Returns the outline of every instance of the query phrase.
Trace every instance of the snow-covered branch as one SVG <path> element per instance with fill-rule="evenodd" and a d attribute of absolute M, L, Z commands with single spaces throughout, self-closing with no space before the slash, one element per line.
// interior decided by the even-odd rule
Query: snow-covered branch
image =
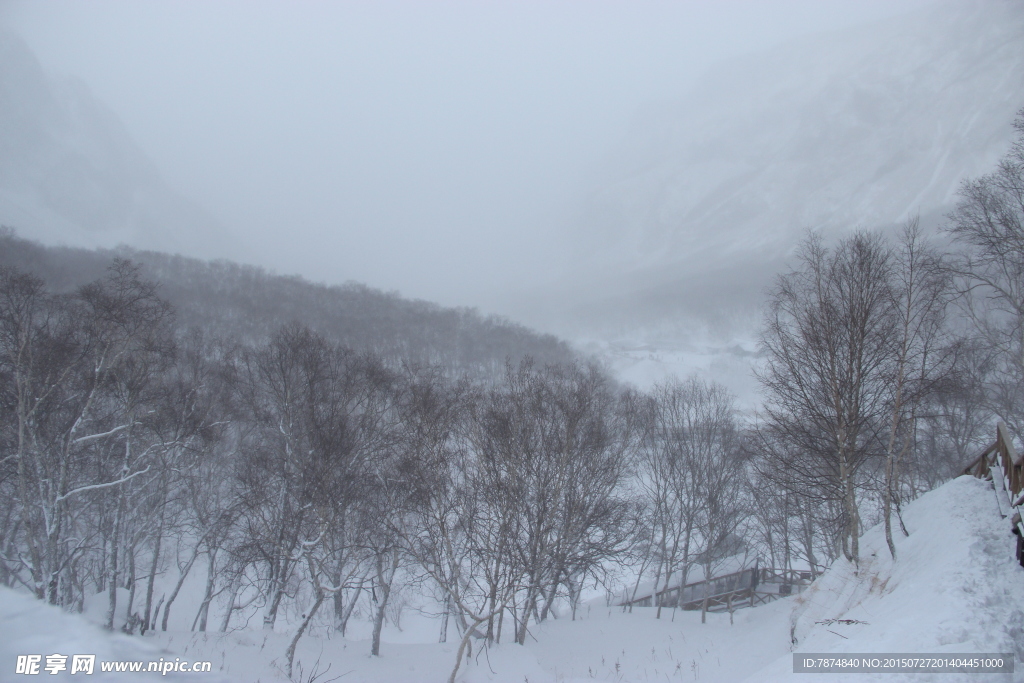
<path fill-rule="evenodd" d="M 73 439 L 71 443 L 73 445 L 79 445 L 111 436 L 124 430 L 136 423 L 128 423 L 116 427 L 106 432 L 89 435 Z"/>
<path fill-rule="evenodd" d="M 149 471 L 150 467 L 148 465 L 146 468 L 127 476 L 111 482 L 107 482 L 99 484 L 88 485 L 74 489 L 56 498 L 54 502 L 60 502 L 75 494 L 91 490 L 101 489 L 119 485 L 124 483 L 132 479 Z"/>

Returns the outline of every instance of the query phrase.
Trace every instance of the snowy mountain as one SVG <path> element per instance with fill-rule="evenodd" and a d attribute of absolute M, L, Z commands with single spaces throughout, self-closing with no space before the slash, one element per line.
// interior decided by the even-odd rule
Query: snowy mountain
<path fill-rule="evenodd" d="M 738 378 L 732 389 L 743 394 L 753 389 L 745 380 L 763 288 L 786 266 L 786 257 L 809 228 L 833 235 L 859 228 L 889 228 L 919 214 L 925 227 L 936 227 L 953 204 L 961 180 L 991 171 L 1012 140 L 1014 114 L 1024 103 L 1024 4 L 1009 0 L 972 0 L 939 3 L 870 25 L 807 38 L 720 64 L 677 100 L 643 111 L 626 140 L 606 159 L 576 225 L 579 247 L 559 295 L 543 292 L 522 306 L 524 320 L 572 338 L 590 340 L 625 377 L 644 383 L 668 370 L 713 366 Z"/>
<path fill-rule="evenodd" d="M 60 243 L 78 246 L 113 246 L 119 243 L 204 256 L 227 256 L 227 234 L 214 218 L 175 193 L 164 184 L 154 164 L 134 142 L 120 120 L 90 93 L 84 84 L 75 80 L 55 80 L 49 77 L 23 41 L 9 32 L 0 31 L 0 224 L 15 228 L 20 234 L 49 243 Z"/>
<path fill-rule="evenodd" d="M 886 225 L 950 205 L 962 178 L 990 171 L 1010 139 L 1013 115 L 1024 103 L 1024 8 L 1018 2 L 996 1 L 944 3 L 921 12 L 854 30 L 813 38 L 720 65 L 677 103 L 645 113 L 631 142 L 610 162 L 616 170 L 594 194 L 585 227 L 599 227 L 607 238 L 601 259 L 628 269 L 664 268 L 667 264 L 741 255 L 779 253 L 804 229 Z"/>

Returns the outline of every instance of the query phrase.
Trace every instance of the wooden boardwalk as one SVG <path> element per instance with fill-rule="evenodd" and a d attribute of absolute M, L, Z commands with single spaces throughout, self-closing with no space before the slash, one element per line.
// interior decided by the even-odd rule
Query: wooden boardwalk
<path fill-rule="evenodd" d="M 1024 507 L 1024 456 L 1017 454 L 1004 423 L 998 422 L 995 441 L 985 449 L 969 464 L 964 468 L 963 473 L 992 481 L 1000 515 L 1009 520 L 1011 532 L 1016 536 L 1016 559 L 1024 567 L 1024 523 L 1021 518 Z"/>
<path fill-rule="evenodd" d="M 619 606 L 651 606 L 674 607 L 686 610 L 700 610 L 706 598 L 708 611 L 714 612 L 766 604 L 776 599 L 802 592 L 813 580 L 812 572 L 758 567 L 755 563 L 754 567 L 700 581 L 672 587 L 621 601 Z"/>

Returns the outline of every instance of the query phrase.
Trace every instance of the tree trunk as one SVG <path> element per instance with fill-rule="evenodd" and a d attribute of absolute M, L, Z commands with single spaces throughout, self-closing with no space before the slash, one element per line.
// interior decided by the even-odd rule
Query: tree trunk
<path fill-rule="evenodd" d="M 448 626 L 451 608 L 451 596 L 446 594 L 444 606 L 444 611 L 439 639 L 438 643 L 447 643 L 447 638 Z M 492 638 L 491 629 L 491 622 L 489 622 L 488 633 L 488 639 Z"/>
<path fill-rule="evenodd" d="M 517 643 L 521 645 L 525 645 L 528 623 L 531 615 L 535 610 L 537 597 L 535 587 L 531 586 L 527 593 L 526 599 L 524 603 L 521 622 L 517 625 Z"/>
<path fill-rule="evenodd" d="M 134 635 L 135 626 L 140 622 L 137 615 L 133 613 L 136 590 L 136 572 L 134 544 L 128 549 L 127 558 L 129 566 L 128 571 L 129 594 L 126 609 L 127 620 L 125 627 L 125 632 L 129 635 Z"/>
<path fill-rule="evenodd" d="M 235 605 L 237 598 L 241 588 L 239 582 L 233 579 L 232 584 L 232 588 L 229 601 L 219 629 L 220 632 L 226 632 L 228 628 L 231 616 L 236 608 Z"/>
<path fill-rule="evenodd" d="M 585 580 L 585 574 L 578 585 L 571 579 L 567 579 L 567 588 L 569 595 L 571 610 L 571 620 L 576 621 L 576 615 L 582 591 L 583 583 Z"/>
<path fill-rule="evenodd" d="M 209 606 L 213 598 L 213 591 L 215 584 L 215 569 L 217 552 L 216 548 L 208 549 L 208 573 L 203 602 L 201 604 L 197 616 L 200 632 L 206 631 Z"/>
<path fill-rule="evenodd" d="M 813 526 L 810 512 L 805 510 L 801 515 L 801 522 L 803 533 L 802 535 L 805 548 L 805 553 L 812 571 L 817 574 L 817 563 L 815 558 L 813 545 L 814 541 L 813 534 Z"/>
<path fill-rule="evenodd" d="M 488 601 L 492 616 L 487 620 L 486 638 L 489 643 L 495 642 L 494 625 L 494 614 L 497 598 L 497 583 L 496 579 L 492 579 L 489 584 Z M 447 622 L 447 616 L 450 609 L 450 594 L 446 598 L 446 624 Z M 494 576 L 497 577 L 498 573 L 496 569 Z"/>
<path fill-rule="evenodd" d="M 455 665 L 448 679 L 448 683 L 453 683 L 461 665 L 463 655 L 466 654 L 470 645 L 469 640 L 478 627 L 484 620 L 484 618 L 479 618 L 474 620 L 472 626 L 466 629 L 459 646 Z"/>
<path fill-rule="evenodd" d="M 851 476 L 847 478 L 847 495 L 846 495 L 850 525 L 849 531 L 851 542 L 850 550 L 853 562 L 859 567 L 859 535 L 860 531 L 859 516 L 859 511 L 857 507 L 853 477 Z"/>
<path fill-rule="evenodd" d="M 379 656 L 380 639 L 386 608 L 391 591 L 391 585 L 398 563 L 398 553 L 393 551 L 390 566 L 390 571 L 385 577 L 385 569 L 382 555 L 378 553 L 377 562 L 378 586 L 381 592 L 374 620 L 371 649 L 371 655 Z"/>
<path fill-rule="evenodd" d="M 158 567 L 165 522 L 166 503 L 162 502 L 154 546 L 154 549 L 149 574 L 147 578 L 146 598 L 141 633 L 145 634 L 155 621 L 155 614 L 152 610 L 152 605 L 155 583 L 155 579 Z M 161 494 L 164 502 L 166 498 L 166 491 L 161 484 Z"/>
<path fill-rule="evenodd" d="M 892 558 L 894 561 L 896 558 L 896 550 L 892 535 L 892 526 L 891 522 L 892 514 L 892 494 L 894 482 L 893 479 L 893 454 L 891 451 L 887 456 L 885 470 L 885 489 L 883 499 L 883 506 L 884 528 L 886 542 Z"/>
<path fill-rule="evenodd" d="M 342 637 L 346 636 L 347 624 L 363 590 L 363 580 L 361 580 L 354 590 L 351 598 L 344 610 L 342 619 L 340 625 L 340 629 Z"/>
<path fill-rule="evenodd" d="M 287 675 L 291 679 L 294 656 L 297 644 L 309 625 L 321 605 L 325 601 L 326 594 L 322 586 L 316 573 L 316 569 L 312 560 L 307 554 L 307 562 L 315 594 L 315 601 L 303 621 L 290 643 L 286 652 L 287 666 Z"/>
<path fill-rule="evenodd" d="M 161 547 L 163 531 L 163 515 L 161 515 L 161 519 L 158 529 L 149 574 L 147 578 L 146 597 L 141 633 L 144 634 L 151 628 L 152 621 L 155 621 L 155 612 L 152 611 L 153 599 L 155 584 L 155 577 L 157 572 Z"/>
<path fill-rule="evenodd" d="M 193 550 L 192 554 L 185 567 L 182 571 L 176 584 L 164 607 L 164 611 L 161 623 L 161 630 L 166 632 L 170 609 L 199 553 L 199 543 L 197 542 Z"/>
<path fill-rule="evenodd" d="M 701 616 L 701 622 L 702 624 L 706 623 L 706 617 L 709 601 L 708 593 L 710 584 L 710 565 L 704 565 L 704 595 L 702 603 Z"/>
<path fill-rule="evenodd" d="M 548 593 L 545 597 L 545 602 L 540 614 L 538 621 L 542 621 L 546 620 L 548 614 L 551 609 L 557 594 L 557 589 L 564 571 L 560 568 L 555 572 L 553 581 Z"/>
<path fill-rule="evenodd" d="M 108 606 L 105 623 L 105 628 L 109 631 L 113 631 L 117 599 L 117 589 L 119 542 L 119 534 L 124 508 L 124 496 L 118 493 L 119 502 L 114 522 L 108 564 Z"/>

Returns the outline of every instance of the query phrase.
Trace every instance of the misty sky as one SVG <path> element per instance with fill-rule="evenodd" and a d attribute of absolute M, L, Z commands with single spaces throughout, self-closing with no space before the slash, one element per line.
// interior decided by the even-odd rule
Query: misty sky
<path fill-rule="evenodd" d="M 487 308 L 495 292 L 554 280 L 573 262 L 575 246 L 564 236 L 601 161 L 625 135 L 632 117 L 645 106 L 681 97 L 691 81 L 714 61 L 781 43 L 796 36 L 858 24 L 924 4 L 921 0 L 666 2 L 276 2 L 32 2 L 0 2 L 0 22 L 22 35 L 51 75 L 78 77 L 123 120 L 133 137 L 154 160 L 170 186 L 215 214 L 238 240 L 233 258 L 328 282 L 356 280 L 414 297 Z"/>

